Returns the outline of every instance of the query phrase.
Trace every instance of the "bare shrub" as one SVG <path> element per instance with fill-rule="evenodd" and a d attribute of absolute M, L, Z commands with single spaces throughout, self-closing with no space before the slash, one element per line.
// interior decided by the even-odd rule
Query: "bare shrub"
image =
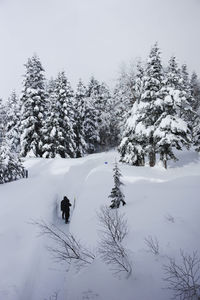
<path fill-rule="evenodd" d="M 100 213 L 98 213 L 98 217 L 102 228 L 100 232 L 101 232 L 101 239 L 99 243 L 99 252 L 103 261 L 110 265 L 112 265 L 112 269 L 115 274 L 122 272 L 126 272 L 128 276 L 132 273 L 132 269 L 129 257 L 127 251 L 122 244 L 124 239 L 128 233 L 127 222 L 124 218 L 124 215 L 118 213 L 117 209 L 112 210 L 105 206 L 101 208 Z"/>
<path fill-rule="evenodd" d="M 173 258 L 169 258 L 169 265 L 164 265 L 164 269 L 166 276 L 164 279 L 168 284 L 167 288 L 173 291 L 174 295 L 173 299 L 179 298 L 181 300 L 200 300 L 200 260 L 197 254 L 197 252 L 193 252 L 192 255 L 183 252 L 183 250 L 180 250 L 181 264 L 178 264 Z"/>
<path fill-rule="evenodd" d="M 157 238 L 155 236 L 154 239 L 151 235 L 146 238 L 145 239 L 145 243 L 149 249 L 149 251 L 155 255 L 159 255 L 159 243 Z"/>
<path fill-rule="evenodd" d="M 87 265 L 92 263 L 95 257 L 95 255 L 89 250 L 83 246 L 79 240 L 78 240 L 70 233 L 67 234 L 54 225 L 53 224 L 49 225 L 43 221 L 38 221 L 40 222 L 33 222 L 33 224 L 39 226 L 41 235 L 46 235 L 55 242 L 53 246 L 46 247 L 57 261 L 65 261 L 70 266 L 72 262 L 78 270 L 79 269 Z"/>

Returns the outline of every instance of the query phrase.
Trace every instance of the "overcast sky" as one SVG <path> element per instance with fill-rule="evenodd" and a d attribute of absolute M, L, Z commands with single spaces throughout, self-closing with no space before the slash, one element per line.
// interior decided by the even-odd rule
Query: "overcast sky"
<path fill-rule="evenodd" d="M 138 57 L 146 58 L 152 45 L 158 40 L 164 62 L 168 60 L 171 55 L 175 54 L 181 63 L 187 63 L 191 70 L 196 70 L 200 75 L 200 0 L 0 0 L 0 97 L 7 98 L 13 88 L 19 92 L 21 88 L 22 76 L 24 72 L 24 64 L 33 53 L 38 54 L 45 69 L 47 77 L 54 76 L 61 70 L 65 70 L 74 87 L 80 76 L 86 82 L 91 75 L 95 75 L 99 80 L 103 80 L 111 84 L 116 77 L 119 66 L 122 62 L 128 62 Z"/>

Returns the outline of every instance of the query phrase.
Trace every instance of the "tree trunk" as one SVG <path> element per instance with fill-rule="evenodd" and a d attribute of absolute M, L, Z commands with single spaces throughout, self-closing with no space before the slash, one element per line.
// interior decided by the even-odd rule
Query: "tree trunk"
<path fill-rule="evenodd" d="M 167 169 L 167 160 L 165 159 L 163 160 L 164 168 Z"/>
<path fill-rule="evenodd" d="M 153 151 L 149 153 L 149 163 L 150 167 L 154 167 L 156 162 L 156 156 L 154 151 Z"/>

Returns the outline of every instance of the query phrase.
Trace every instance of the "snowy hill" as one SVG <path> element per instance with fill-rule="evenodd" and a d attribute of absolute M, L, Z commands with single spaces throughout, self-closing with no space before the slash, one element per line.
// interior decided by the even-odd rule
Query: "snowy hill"
<path fill-rule="evenodd" d="M 98 245 L 99 235 L 99 227 L 97 213 L 102 205 L 111 203 L 108 197 L 113 186 L 113 162 L 119 159 L 118 153 L 113 151 L 91 155 L 78 159 L 29 159 L 24 163 L 29 172 L 29 178 L 6 184 L 0 185 L 0 300 L 36 300 L 53 299 L 54 293 L 58 293 L 57 299 L 64 300 L 94 299 L 101 300 L 168 300 L 172 295 L 171 291 L 163 289 L 165 286 L 163 268 L 163 264 L 166 264 L 166 256 L 178 258 L 181 249 L 190 253 L 197 250 L 200 256 L 199 228 L 200 224 L 199 212 L 200 208 L 200 160 L 198 154 L 191 152 L 183 152 L 178 163 L 171 163 L 167 171 L 158 165 L 154 168 L 144 167 L 133 167 L 119 163 L 123 181 L 125 185 L 123 189 L 127 205 L 118 209 L 125 214 L 128 224 L 129 232 L 125 242 L 131 256 L 133 267 L 133 274 L 127 280 L 123 275 L 121 278 L 113 277 L 110 267 L 105 265 L 98 256 L 90 266 L 76 272 L 73 268 L 66 272 L 66 264 L 54 263 L 45 246 L 50 243 L 47 237 L 38 237 L 38 228 L 30 223 L 35 220 L 43 220 L 49 223 L 53 223 L 65 232 L 71 232 L 86 245 L 95 250 Z M 69 225 L 64 224 L 59 211 L 59 204 L 64 195 L 68 196 L 72 203 L 76 197 L 76 205 Z M 148 236 L 156 237 L 159 243 L 160 252 L 157 256 L 150 253 L 145 241 Z"/>

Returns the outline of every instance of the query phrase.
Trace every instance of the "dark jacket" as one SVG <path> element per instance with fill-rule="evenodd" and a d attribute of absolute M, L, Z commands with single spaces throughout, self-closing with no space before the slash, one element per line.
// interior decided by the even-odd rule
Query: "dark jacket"
<path fill-rule="evenodd" d="M 69 201 L 69 199 L 65 196 L 63 200 L 61 202 L 61 211 L 69 212 L 71 204 Z"/>

